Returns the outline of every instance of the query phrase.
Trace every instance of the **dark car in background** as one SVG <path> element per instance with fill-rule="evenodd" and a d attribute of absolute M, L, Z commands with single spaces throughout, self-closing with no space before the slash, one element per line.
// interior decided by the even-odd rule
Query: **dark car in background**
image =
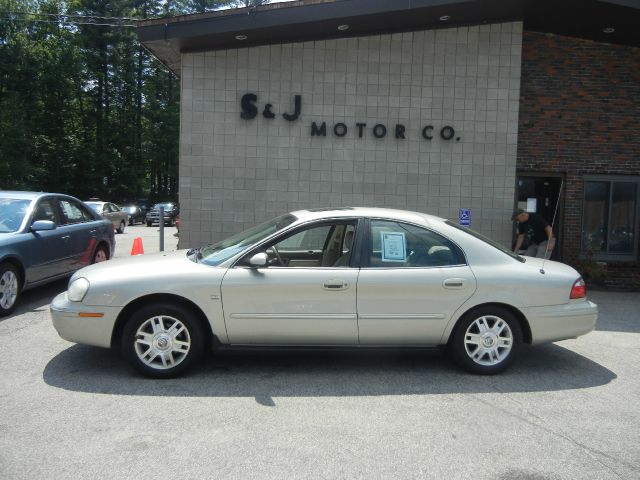
<path fill-rule="evenodd" d="M 146 216 L 146 226 L 159 225 L 160 208 L 163 208 L 164 225 L 171 226 L 175 225 L 176 219 L 179 214 L 179 208 L 177 204 L 172 202 L 162 202 L 154 205 L 149 211 Z"/>
<path fill-rule="evenodd" d="M 103 218 L 76 198 L 62 194 L 35 192 L 0 191 L 0 316 L 8 315 L 14 308 L 22 291 L 62 278 L 87 265 L 110 259 L 116 245 L 112 222 Z"/>
<path fill-rule="evenodd" d="M 122 211 L 128 214 L 129 218 L 129 225 L 133 226 L 137 223 L 144 223 L 146 218 L 145 210 L 137 205 L 128 205 L 122 207 Z"/>

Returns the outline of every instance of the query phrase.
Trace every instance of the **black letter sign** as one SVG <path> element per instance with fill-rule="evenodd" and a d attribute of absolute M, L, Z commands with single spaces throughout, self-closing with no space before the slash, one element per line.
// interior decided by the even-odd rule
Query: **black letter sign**
<path fill-rule="evenodd" d="M 366 125 L 366 123 L 356 123 L 356 125 L 358 128 L 358 137 L 361 138 L 362 138 L 363 134 L 363 129 Z"/>
<path fill-rule="evenodd" d="M 334 134 L 339 137 L 343 137 L 347 132 L 347 126 L 343 123 L 338 123 L 334 125 Z"/>
<path fill-rule="evenodd" d="M 434 137 L 433 136 L 429 134 L 432 132 L 434 127 L 432 125 L 428 125 L 423 128 L 422 133 L 423 137 L 428 140 L 430 140 Z"/>
<path fill-rule="evenodd" d="M 275 114 L 271 111 L 272 106 L 273 105 L 269 103 L 265 105 L 265 107 L 263 113 L 264 118 L 271 119 L 275 118 Z"/>
<path fill-rule="evenodd" d="M 253 103 L 257 101 L 257 95 L 250 93 L 248 93 L 242 96 L 241 103 L 242 111 L 240 115 L 242 119 L 251 119 L 255 118 L 258 112 L 256 105 Z"/>
<path fill-rule="evenodd" d="M 295 105 L 295 110 L 293 114 L 284 113 L 283 116 L 286 120 L 291 121 L 295 121 L 299 116 L 301 112 L 301 95 L 295 95 L 294 99 Z"/>
<path fill-rule="evenodd" d="M 326 136 L 326 122 L 322 122 L 321 126 L 319 128 L 314 121 L 313 123 L 312 121 L 311 130 L 311 136 Z"/>
<path fill-rule="evenodd" d="M 440 134 L 441 138 L 445 140 L 449 140 L 453 138 L 455 134 L 454 128 L 450 126 L 446 126 L 441 129 Z"/>
<path fill-rule="evenodd" d="M 386 135 L 387 131 L 386 127 L 382 124 L 376 124 L 373 129 L 373 133 L 376 138 L 382 138 Z"/>
<path fill-rule="evenodd" d="M 396 124 L 395 131 L 395 138 L 398 139 L 405 139 L 404 132 L 405 134 L 405 126 L 401 124 Z"/>

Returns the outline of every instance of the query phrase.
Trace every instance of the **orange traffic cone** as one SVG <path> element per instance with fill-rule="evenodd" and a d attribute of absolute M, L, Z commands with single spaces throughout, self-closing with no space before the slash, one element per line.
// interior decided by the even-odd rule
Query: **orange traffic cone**
<path fill-rule="evenodd" d="M 131 256 L 136 255 L 144 254 L 144 251 L 141 237 L 136 237 L 134 240 L 131 252 Z"/>

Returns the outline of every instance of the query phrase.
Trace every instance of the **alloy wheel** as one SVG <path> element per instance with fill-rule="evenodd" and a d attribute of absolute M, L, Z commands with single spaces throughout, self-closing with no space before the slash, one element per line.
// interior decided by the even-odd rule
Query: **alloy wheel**
<path fill-rule="evenodd" d="M 15 303 L 18 295 L 19 289 L 18 279 L 15 273 L 11 270 L 6 270 L 0 279 L 0 306 L 5 310 L 11 309 Z"/>
<path fill-rule="evenodd" d="M 464 348 L 469 358 L 474 362 L 480 365 L 487 366 L 491 366 L 499 364 L 505 360 L 509 355 L 512 349 L 514 341 L 513 333 L 508 323 L 500 317 L 492 315 L 485 315 L 478 318 L 470 324 L 465 333 L 464 340 Z"/>
<path fill-rule="evenodd" d="M 164 315 L 157 315 L 143 322 L 137 330 L 135 336 L 135 352 L 141 362 L 154 369 L 163 370 L 175 367 L 181 363 L 187 356 L 191 347 L 191 339 L 187 328 L 181 321 L 173 317 Z"/>

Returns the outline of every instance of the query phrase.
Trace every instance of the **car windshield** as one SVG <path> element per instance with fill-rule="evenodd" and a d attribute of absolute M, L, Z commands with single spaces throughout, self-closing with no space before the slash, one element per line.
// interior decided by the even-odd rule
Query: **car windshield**
<path fill-rule="evenodd" d="M 98 202 L 83 202 L 88 206 L 92 208 L 92 209 L 98 213 L 101 213 L 102 209 L 102 203 Z"/>
<path fill-rule="evenodd" d="M 526 261 L 523 257 L 513 252 L 497 242 L 467 227 L 460 226 L 455 223 L 450 221 L 446 221 L 446 224 L 470 235 L 486 243 L 508 255 L 513 258 L 523 263 Z"/>
<path fill-rule="evenodd" d="M 173 208 L 173 204 L 171 203 L 159 203 L 155 205 L 154 205 L 153 209 L 158 209 L 162 208 L 165 210 L 169 210 Z"/>
<path fill-rule="evenodd" d="M 27 199 L 0 198 L 0 233 L 8 233 L 17 231 L 21 225 L 28 207 L 31 201 Z"/>
<path fill-rule="evenodd" d="M 242 232 L 215 244 L 205 246 L 201 248 L 197 257 L 203 263 L 213 266 L 217 266 L 248 247 L 266 238 L 272 234 L 285 228 L 297 220 L 297 218 L 289 213 L 276 218 Z"/>

